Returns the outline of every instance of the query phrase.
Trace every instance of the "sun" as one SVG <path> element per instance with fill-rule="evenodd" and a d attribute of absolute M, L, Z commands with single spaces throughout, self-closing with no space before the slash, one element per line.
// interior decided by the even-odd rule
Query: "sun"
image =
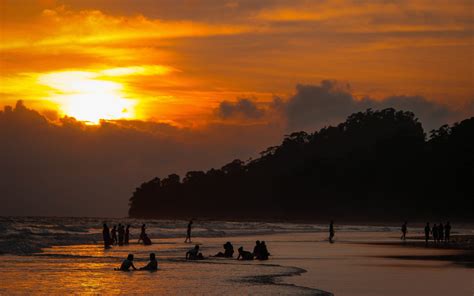
<path fill-rule="evenodd" d="M 135 100 L 127 99 L 123 91 L 123 86 L 120 82 L 106 79 L 99 73 L 83 71 L 66 71 L 44 74 L 38 78 L 39 83 L 48 86 L 51 90 L 48 98 L 59 105 L 62 113 L 90 124 L 98 124 L 101 119 L 127 119 L 135 117 L 134 110 L 135 104 Z"/>

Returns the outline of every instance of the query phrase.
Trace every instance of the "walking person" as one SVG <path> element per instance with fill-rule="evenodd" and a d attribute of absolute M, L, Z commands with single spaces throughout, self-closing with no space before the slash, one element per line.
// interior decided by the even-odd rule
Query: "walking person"
<path fill-rule="evenodd" d="M 193 222 L 194 221 L 190 220 L 187 227 L 187 231 L 186 238 L 184 242 L 187 243 L 191 243 L 191 231 Z"/>
<path fill-rule="evenodd" d="M 405 221 L 401 228 L 402 233 L 401 240 L 405 241 L 406 240 L 407 226 L 407 222 Z"/>
<path fill-rule="evenodd" d="M 334 243 L 333 239 L 335 234 L 334 227 L 334 223 L 331 219 L 329 229 L 329 241 L 330 243 Z"/>
<path fill-rule="evenodd" d="M 138 240 L 138 243 L 140 243 L 140 241 L 147 237 L 146 232 L 146 224 L 143 224 L 141 228 L 141 232 Z"/>
<path fill-rule="evenodd" d="M 111 238 L 112 244 L 115 244 L 113 245 L 117 244 L 117 227 L 115 226 L 113 226 L 113 228 L 111 232 Z"/>

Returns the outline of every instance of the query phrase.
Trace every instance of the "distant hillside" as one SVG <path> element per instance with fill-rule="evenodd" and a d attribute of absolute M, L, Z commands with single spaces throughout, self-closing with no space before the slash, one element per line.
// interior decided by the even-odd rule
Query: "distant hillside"
<path fill-rule="evenodd" d="M 218 169 L 188 172 L 183 179 L 174 173 L 162 179 L 157 177 L 137 187 L 130 200 L 129 216 L 134 217 L 161 218 L 178 218 L 201 217 L 245 219 L 278 219 L 321 220 L 325 219 L 368 220 L 390 220 L 394 219 L 421 220 L 425 219 L 446 220 L 473 220 L 474 174 L 474 117 L 450 126 L 445 125 L 427 135 L 413 113 L 389 109 L 377 111 L 369 110 L 350 115 L 346 121 L 334 127 L 327 127 L 313 133 L 296 132 L 286 136 L 281 145 L 269 148 L 261 153 L 260 157 L 245 163 L 240 160 L 235 160 Z"/>

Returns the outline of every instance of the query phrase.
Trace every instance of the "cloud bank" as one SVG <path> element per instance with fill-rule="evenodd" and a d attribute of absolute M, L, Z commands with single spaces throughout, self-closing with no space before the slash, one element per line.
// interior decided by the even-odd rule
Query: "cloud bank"
<path fill-rule="evenodd" d="M 474 104 L 467 105 L 461 110 L 454 110 L 442 104 L 430 101 L 420 96 L 392 96 L 379 100 L 368 97 L 356 98 L 348 85 L 333 80 L 324 80 L 319 85 L 298 84 L 295 93 L 285 98 L 275 97 L 272 102 L 258 103 L 256 98 L 238 98 L 234 101 L 223 100 L 210 114 L 214 118 L 203 128 L 179 128 L 170 124 L 149 121 L 129 120 L 102 121 L 99 125 L 90 126 L 69 117 L 57 119 L 57 114 L 50 114 L 46 117 L 24 106 L 20 100 L 15 107 L 6 107 L 0 114 L 0 203 L 0 215 L 118 216 L 126 216 L 128 199 L 139 184 L 156 176 L 164 177 L 171 173 L 177 173 L 181 175 L 190 170 L 207 170 L 213 167 L 220 167 L 236 158 L 244 160 L 255 156 L 266 148 L 280 143 L 285 133 L 303 130 L 312 132 L 324 126 L 341 122 L 352 113 L 370 108 L 377 109 L 390 107 L 412 111 L 418 116 L 426 131 L 474 115 Z"/>

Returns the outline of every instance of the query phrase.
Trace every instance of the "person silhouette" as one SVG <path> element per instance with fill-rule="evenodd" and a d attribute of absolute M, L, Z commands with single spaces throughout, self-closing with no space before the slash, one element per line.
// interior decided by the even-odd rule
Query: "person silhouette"
<path fill-rule="evenodd" d="M 200 248 L 199 245 L 195 245 L 195 247 L 190 250 L 186 253 L 186 260 L 199 260 L 204 259 L 203 255 L 199 251 Z"/>
<path fill-rule="evenodd" d="M 121 224 L 119 224 L 118 229 L 118 244 L 119 246 L 123 246 L 124 240 L 124 232 L 125 234 L 124 226 Z"/>
<path fill-rule="evenodd" d="M 234 250 L 233 246 L 230 242 L 226 242 L 223 246 L 224 250 L 224 252 L 219 252 L 213 257 L 222 257 L 229 258 L 233 257 Z"/>
<path fill-rule="evenodd" d="M 112 244 L 117 244 L 117 228 L 114 224 L 112 231 L 111 232 L 111 236 Z"/>
<path fill-rule="evenodd" d="M 111 242 L 110 231 L 106 223 L 103 223 L 103 235 L 104 247 L 106 248 L 110 248 Z"/>
<path fill-rule="evenodd" d="M 158 270 L 158 264 L 156 258 L 155 253 L 150 253 L 150 259 L 149 263 L 145 266 L 140 268 L 139 270 L 145 270 L 154 271 Z"/>
<path fill-rule="evenodd" d="M 427 222 L 425 228 L 424 227 L 425 239 L 425 246 L 428 246 L 428 242 L 430 237 L 430 233 L 431 231 L 429 222 Z"/>
<path fill-rule="evenodd" d="M 329 229 L 329 241 L 330 243 L 334 243 L 333 239 L 335 234 L 334 227 L 334 223 L 331 219 Z"/>
<path fill-rule="evenodd" d="M 263 260 L 268 260 L 268 258 L 270 254 L 268 251 L 265 241 L 262 241 L 260 245 L 260 257 L 256 259 Z"/>
<path fill-rule="evenodd" d="M 190 220 L 187 227 L 187 231 L 186 238 L 184 242 L 186 243 L 190 243 L 192 242 L 191 239 L 191 231 L 193 222 L 194 221 Z"/>
<path fill-rule="evenodd" d="M 405 221 L 401 228 L 402 234 L 401 238 L 400 239 L 404 241 L 406 240 L 407 226 L 407 222 Z"/>
<path fill-rule="evenodd" d="M 127 225 L 125 232 L 124 243 L 126 245 L 130 244 L 129 243 L 130 231 L 130 225 Z"/>
<path fill-rule="evenodd" d="M 130 267 L 134 269 L 132 270 L 136 270 L 136 268 L 133 263 L 134 257 L 134 255 L 132 254 L 130 254 L 126 257 L 128 258 L 124 260 L 121 265 L 120 268 L 114 270 L 127 271 L 131 270 L 130 269 Z"/>
<path fill-rule="evenodd" d="M 258 241 L 257 239 L 256 244 L 253 250 L 253 254 L 255 258 L 259 259 L 261 256 L 261 244 L 259 240 Z"/>
<path fill-rule="evenodd" d="M 433 241 L 436 243 L 438 242 L 438 227 L 435 223 L 432 228 Z"/>
<path fill-rule="evenodd" d="M 143 224 L 141 228 L 141 232 L 138 240 L 138 243 L 146 237 L 146 224 Z"/>
<path fill-rule="evenodd" d="M 442 223 L 440 223 L 438 227 L 438 242 L 440 242 L 440 243 L 444 241 L 444 228 Z"/>
<path fill-rule="evenodd" d="M 238 250 L 239 256 L 238 254 L 237 260 L 252 260 L 254 259 L 254 255 L 252 253 L 248 251 L 244 251 L 243 247 L 241 246 Z"/>
<path fill-rule="evenodd" d="M 445 242 L 450 242 L 450 240 L 451 226 L 449 220 L 445 226 Z"/>

